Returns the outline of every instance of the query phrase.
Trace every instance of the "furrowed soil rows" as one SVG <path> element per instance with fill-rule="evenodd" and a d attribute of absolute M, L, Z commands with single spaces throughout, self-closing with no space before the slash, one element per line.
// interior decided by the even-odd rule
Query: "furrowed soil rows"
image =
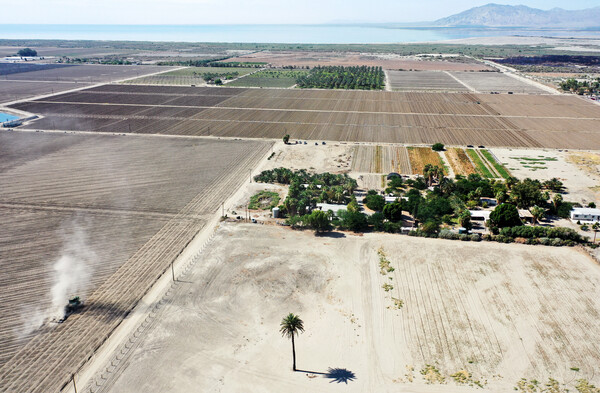
<path fill-rule="evenodd" d="M 427 71 L 390 71 L 386 72 L 390 80 L 389 81 L 393 91 L 418 91 L 441 92 L 468 92 L 469 90 L 463 85 L 458 82 L 445 72 Z"/>
<path fill-rule="evenodd" d="M 247 177 L 250 170 L 267 152 L 270 144 L 257 141 L 224 141 L 178 138 L 136 138 L 105 135 L 75 135 L 1 132 L 0 138 L 0 217 L 6 224 L 0 234 L 0 266 L 5 273 L 0 280 L 0 310 L 5 316 L 0 322 L 0 391 L 57 392 L 102 343 L 173 260 L 218 208 L 219 204 Z M 76 293 L 84 298 L 86 305 L 82 313 L 73 315 L 64 323 L 40 325 L 43 319 L 50 317 L 51 287 L 55 283 L 54 266 L 61 255 L 68 255 L 80 261 L 82 249 L 88 249 L 86 258 L 92 279 Z"/>
<path fill-rule="evenodd" d="M 407 148 L 387 145 L 359 145 L 354 148 L 352 163 L 352 170 L 356 172 L 373 173 L 382 173 L 387 174 L 391 172 L 398 172 L 404 174 L 412 174 L 408 154 Z"/>
<path fill-rule="evenodd" d="M 46 117 L 26 124 L 24 128 L 33 129 L 97 131 L 119 133 L 156 133 L 178 135 L 267 138 L 280 139 L 285 132 L 295 139 L 373 142 L 372 143 L 429 144 L 440 142 L 450 146 L 482 145 L 487 146 L 572 148 L 600 149 L 600 107 L 573 96 L 482 95 L 467 93 L 434 93 L 264 89 L 123 85 L 107 85 L 85 91 L 54 96 L 43 100 L 16 104 L 14 108 L 42 114 Z M 550 112 L 545 105 L 553 106 Z"/>

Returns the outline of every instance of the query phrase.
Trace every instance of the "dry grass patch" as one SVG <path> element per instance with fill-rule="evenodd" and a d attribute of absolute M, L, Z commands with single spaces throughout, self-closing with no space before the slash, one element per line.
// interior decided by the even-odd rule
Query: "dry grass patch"
<path fill-rule="evenodd" d="M 422 147 L 411 147 L 407 148 L 412 169 L 413 173 L 418 174 L 422 174 L 425 166 L 428 164 L 444 168 L 444 164 L 441 156 L 430 148 Z M 446 169 L 445 171 L 446 175 L 447 173 Z"/>
<path fill-rule="evenodd" d="M 445 153 L 448 160 L 453 170 L 456 175 L 463 175 L 467 176 L 470 174 L 477 173 L 471 161 L 464 150 L 459 148 L 448 148 Z"/>

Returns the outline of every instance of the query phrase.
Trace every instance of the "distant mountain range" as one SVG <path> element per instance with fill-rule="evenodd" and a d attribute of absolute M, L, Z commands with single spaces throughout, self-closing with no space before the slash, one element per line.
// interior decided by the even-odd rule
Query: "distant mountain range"
<path fill-rule="evenodd" d="M 559 8 L 554 8 L 547 11 L 528 7 L 521 5 L 516 6 L 495 4 L 491 3 L 483 6 L 472 8 L 468 10 L 433 22 L 433 26 L 444 27 L 455 27 L 459 26 L 472 27 L 478 26 L 493 27 L 537 27 L 560 28 L 596 28 L 600 29 L 600 6 L 582 10 L 566 10 Z"/>

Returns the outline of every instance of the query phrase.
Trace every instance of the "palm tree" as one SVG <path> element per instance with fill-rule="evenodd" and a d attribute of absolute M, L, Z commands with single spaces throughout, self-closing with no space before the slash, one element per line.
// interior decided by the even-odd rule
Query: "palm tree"
<path fill-rule="evenodd" d="M 304 332 L 303 321 L 296 315 L 292 313 L 283 318 L 280 324 L 280 331 L 282 335 L 291 338 L 293 355 L 293 371 L 296 371 L 296 360 L 295 347 L 294 336 L 299 334 L 300 332 Z"/>
<path fill-rule="evenodd" d="M 530 211 L 532 215 L 534 220 L 533 223 L 534 225 L 540 221 L 545 215 L 545 209 L 536 205 L 531 208 Z"/>

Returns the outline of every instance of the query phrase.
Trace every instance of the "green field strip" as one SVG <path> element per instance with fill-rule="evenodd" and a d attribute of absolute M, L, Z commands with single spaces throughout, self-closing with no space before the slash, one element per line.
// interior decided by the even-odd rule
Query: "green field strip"
<path fill-rule="evenodd" d="M 502 178 L 506 179 L 511 176 L 509 171 L 502 164 L 498 162 L 492 154 L 487 150 L 481 150 L 481 153 L 493 167 L 494 167 L 496 171 Z"/>
<path fill-rule="evenodd" d="M 493 175 L 488 168 L 484 163 L 481 158 L 474 149 L 467 149 L 467 153 L 471 159 L 477 170 L 481 175 L 487 178 L 491 178 L 495 177 Z"/>

